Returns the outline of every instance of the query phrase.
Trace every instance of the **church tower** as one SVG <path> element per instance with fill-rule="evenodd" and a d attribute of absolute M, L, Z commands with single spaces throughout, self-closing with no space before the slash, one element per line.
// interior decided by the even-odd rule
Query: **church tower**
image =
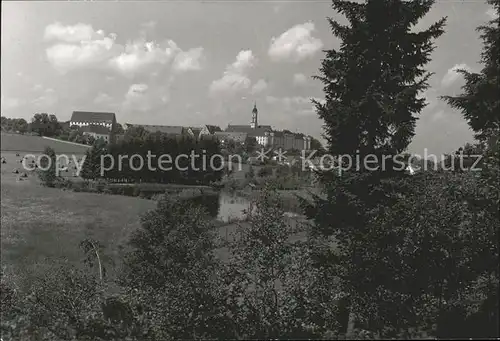
<path fill-rule="evenodd" d="M 257 119 L 258 113 L 258 109 L 257 111 L 256 103 L 254 103 L 254 107 L 252 111 L 252 118 L 251 125 L 250 125 L 252 129 L 254 129 L 258 127 L 258 117 Z"/>

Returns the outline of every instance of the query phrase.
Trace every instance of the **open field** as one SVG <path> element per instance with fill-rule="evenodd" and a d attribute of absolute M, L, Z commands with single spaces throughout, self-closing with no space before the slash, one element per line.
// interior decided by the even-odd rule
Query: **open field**
<path fill-rule="evenodd" d="M 54 150 L 56 154 L 70 154 L 83 155 L 91 147 L 84 145 L 71 143 L 37 136 L 23 135 L 17 134 L 1 133 L 1 149 L 2 153 L 7 152 L 19 152 L 20 154 L 33 153 L 33 154 L 42 153 L 46 147 L 50 147 Z"/>
<path fill-rule="evenodd" d="M 12 270 L 24 277 L 40 271 L 49 264 L 66 259 L 71 262 L 78 261 L 82 256 L 77 244 L 86 237 L 93 237 L 107 246 L 108 254 L 113 258 L 118 257 L 119 245 L 126 241 L 130 233 L 139 226 L 139 216 L 155 206 L 155 202 L 145 199 L 89 193 L 77 193 L 38 186 L 32 174 L 27 181 L 17 181 L 14 174 L 5 174 L 2 170 L 1 187 L 1 253 L 2 265 L 7 266 L 7 271 Z"/>
<path fill-rule="evenodd" d="M 91 237 L 102 243 L 105 247 L 104 259 L 107 263 L 113 265 L 115 261 L 121 258 L 122 249 L 132 232 L 140 226 L 140 215 L 155 207 L 155 201 L 135 197 L 67 191 L 61 189 L 41 187 L 35 172 L 25 172 L 19 162 L 20 157 L 29 153 L 38 154 L 43 151 L 43 147 L 30 151 L 19 151 L 20 156 L 15 156 L 16 152 L 3 149 L 15 140 L 7 137 L 8 144 L 4 145 L 4 134 L 2 134 L 2 155 L 8 162 L 1 165 L 1 262 L 6 271 L 19 277 L 19 283 L 23 283 L 32 276 L 43 271 L 49 266 L 64 261 L 76 264 L 81 262 L 82 254 L 78 246 L 79 242 L 86 238 Z M 242 203 L 229 200 L 221 202 L 220 215 L 238 217 L 238 211 L 244 208 Z M 224 239 L 230 238 L 231 233 L 237 229 L 238 223 L 220 223 L 219 235 Z M 22 148 L 27 148 L 31 136 L 21 136 Z M 15 168 L 28 174 L 27 178 L 19 179 L 19 175 L 11 172 Z M 221 250 L 218 255 L 222 259 L 227 259 L 228 255 L 226 250 Z"/>

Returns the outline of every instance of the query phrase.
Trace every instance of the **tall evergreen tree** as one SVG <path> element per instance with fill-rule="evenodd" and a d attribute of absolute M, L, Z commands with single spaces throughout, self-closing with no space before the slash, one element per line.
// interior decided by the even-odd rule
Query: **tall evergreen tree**
<path fill-rule="evenodd" d="M 477 139 L 483 142 L 489 142 L 494 145 L 500 134 L 500 65 L 499 61 L 500 49 L 500 34 L 499 19 L 498 14 L 496 18 L 492 20 L 486 25 L 478 27 L 481 34 L 484 44 L 481 60 L 483 68 L 479 73 L 475 73 L 464 70 L 458 70 L 465 77 L 465 85 L 462 87 L 463 93 L 457 96 L 445 96 L 443 97 L 452 107 L 460 110 L 474 132 Z M 500 0 L 487 0 L 494 10 L 498 13 L 500 6 Z"/>
<path fill-rule="evenodd" d="M 362 152 L 372 152 L 383 147 L 399 154 L 408 146 L 413 135 L 418 113 L 425 107 L 425 98 L 418 98 L 418 94 L 428 87 L 427 81 L 431 74 L 424 69 L 434 48 L 433 40 L 442 34 L 445 18 L 441 19 L 426 30 L 414 33 L 411 28 L 430 10 L 434 0 L 416 0 L 410 1 L 388 0 L 377 1 L 369 0 L 364 3 L 342 0 L 333 0 L 333 9 L 345 15 L 350 25 L 343 25 L 330 18 L 329 22 L 334 35 L 342 40 L 340 48 L 326 51 L 326 58 L 322 61 L 321 76 L 315 77 L 324 83 L 326 103 L 315 102 L 320 118 L 324 120 L 325 136 L 328 142 L 329 151 L 335 155 L 347 154 L 354 155 L 358 149 Z"/>
<path fill-rule="evenodd" d="M 474 249 L 484 248 L 488 250 L 481 257 L 480 264 L 484 267 L 482 272 L 477 279 L 474 289 L 475 297 L 481 297 L 477 306 L 472 308 L 472 315 L 475 319 L 474 337 L 480 337 L 485 338 L 498 337 L 498 314 L 499 310 L 498 299 L 500 276 L 498 266 L 498 235 L 500 199 L 499 181 L 500 177 L 500 87 L 499 83 L 500 71 L 499 57 L 500 53 L 500 20 L 499 16 L 500 0 L 488 0 L 497 16 L 486 25 L 478 26 L 483 42 L 483 49 L 481 57 L 482 69 L 479 73 L 473 73 L 466 70 L 460 70 L 465 79 L 465 84 L 462 88 L 463 92 L 457 96 L 444 96 L 445 101 L 454 108 L 460 110 L 478 139 L 486 149 L 482 156 L 480 177 L 477 186 L 482 195 L 475 196 L 473 202 L 481 208 L 481 215 L 486 221 L 478 228 L 483 230 L 481 234 L 486 236 Z M 476 240 L 469 238 L 468 243 L 472 244 Z M 475 302 L 468 295 L 466 299 Z M 476 271 L 477 266 L 470 266 Z M 491 244 L 492 239 L 495 243 Z"/>
<path fill-rule="evenodd" d="M 317 266 L 327 273 L 338 273 L 339 284 L 346 295 L 345 303 L 355 320 L 364 320 L 364 327 L 381 333 L 380 324 L 400 328 L 401 321 L 384 320 L 382 304 L 385 298 L 381 293 L 385 290 L 397 292 L 405 288 L 404 280 L 392 288 L 383 276 L 382 259 L 391 255 L 377 251 L 388 247 L 379 248 L 392 240 L 381 228 L 376 214 L 391 207 L 405 191 L 399 187 L 402 183 L 393 180 L 402 176 L 402 172 L 393 172 L 393 157 L 404 152 L 414 135 L 417 116 L 425 106 L 425 99 L 418 95 L 428 87 L 427 79 L 432 75 L 424 69 L 435 46 L 432 42 L 443 33 L 445 17 L 424 30 L 416 33 L 414 26 L 432 8 L 433 0 L 368 0 L 363 3 L 344 0 L 333 0 L 332 8 L 347 17 L 348 26 L 329 18 L 332 33 L 341 40 L 340 48 L 326 51 L 318 79 L 324 83 L 325 103 L 315 102 L 319 117 L 324 120 L 324 136 L 328 143 L 328 151 L 335 156 L 350 156 L 352 166 L 338 177 L 332 172 L 322 172 L 321 178 L 326 190 L 327 199 L 316 198 L 315 206 L 306 212 L 315 219 L 316 227 L 313 237 L 327 241 L 331 237 L 329 247 L 316 252 Z M 392 316 L 396 316 L 404 303 L 397 302 L 397 298 L 392 300 Z M 366 155 L 375 155 L 378 165 L 364 165 Z M 383 156 L 391 156 L 384 164 Z M 376 310 L 367 310 L 368 304 Z M 367 168 L 377 166 L 377 171 Z"/>

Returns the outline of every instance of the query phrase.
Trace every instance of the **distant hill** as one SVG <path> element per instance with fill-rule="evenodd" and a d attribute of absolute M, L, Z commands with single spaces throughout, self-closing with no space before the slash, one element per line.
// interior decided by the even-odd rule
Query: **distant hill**
<path fill-rule="evenodd" d="M 36 136 L 7 133 L 1 132 L 1 151 L 6 152 L 10 151 L 14 152 L 35 153 L 40 153 L 44 151 L 45 147 L 50 147 L 54 150 L 56 154 L 85 154 L 90 146 L 83 145 Z"/>

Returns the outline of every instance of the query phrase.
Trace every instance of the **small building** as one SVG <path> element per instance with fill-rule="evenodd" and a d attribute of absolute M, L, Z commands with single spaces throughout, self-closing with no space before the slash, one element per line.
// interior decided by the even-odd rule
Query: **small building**
<path fill-rule="evenodd" d="M 103 126 L 97 125 L 88 125 L 80 128 L 79 129 L 83 134 L 85 136 L 92 136 L 95 140 L 102 139 L 106 142 L 108 143 L 112 140 L 112 135 L 111 131 L 107 128 Z"/>

